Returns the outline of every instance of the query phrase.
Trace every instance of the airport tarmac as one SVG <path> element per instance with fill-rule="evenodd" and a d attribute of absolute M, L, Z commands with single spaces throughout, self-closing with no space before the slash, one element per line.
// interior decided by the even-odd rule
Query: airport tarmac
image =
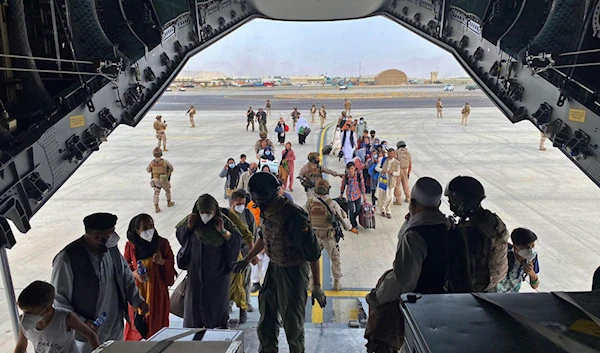
<path fill-rule="evenodd" d="M 510 229 L 523 226 L 532 229 L 539 237 L 537 248 L 540 260 L 540 291 L 583 291 L 591 289 L 592 273 L 600 263 L 597 253 L 600 243 L 596 230 L 600 228 L 600 210 L 596 207 L 600 191 L 566 156 L 546 142 L 547 152 L 538 151 L 539 131 L 527 121 L 513 126 L 495 107 L 473 107 L 468 126 L 460 126 L 460 108 L 446 108 L 443 119 L 435 119 L 434 99 L 420 108 L 390 109 L 354 109 L 354 116 L 364 116 L 370 127 L 392 146 L 399 140 L 405 140 L 413 158 L 412 184 L 420 176 L 433 176 L 444 186 L 456 175 L 470 175 L 479 179 L 486 189 L 485 207 L 498 214 Z M 199 110 L 193 130 L 183 109 L 152 111 L 135 129 L 125 126 L 118 127 L 101 146 L 33 218 L 31 231 L 23 235 L 16 232 L 17 244 L 8 253 L 17 296 L 33 279 L 49 280 L 53 258 L 63 247 L 83 234 L 82 217 L 94 212 L 111 212 L 119 216 L 116 232 L 121 235 L 120 249 L 124 248 L 128 221 L 140 212 L 153 215 L 158 233 L 169 240 L 174 251 L 180 247 L 175 237 L 175 224 L 188 214 L 198 196 L 210 192 L 225 206 L 223 195 L 224 180 L 217 177 L 229 156 L 238 160 L 240 153 L 247 153 L 249 162 L 255 159 L 253 148 L 259 132 L 247 132 L 239 113 L 227 110 Z M 331 278 L 325 267 L 323 283 L 331 299 L 324 310 L 308 310 L 307 323 L 343 324 L 356 315 L 356 300 L 374 285 L 381 274 L 392 266 L 399 227 L 408 208 L 405 204 L 393 207 L 393 218 L 389 220 L 377 215 L 377 230 L 360 230 L 358 236 L 348 232 L 341 245 L 344 292 L 331 292 Z M 151 159 L 156 140 L 152 124 L 158 112 L 168 123 L 168 151 L 164 156 L 175 168 L 172 180 L 174 207 L 166 208 L 166 199 L 161 195 L 162 213 L 154 214 L 149 174 L 144 171 Z M 289 132 L 287 139 L 292 142 L 297 155 L 296 172 L 306 163 L 306 156 L 331 140 L 332 128 L 323 135 L 315 122 L 305 145 L 299 147 L 296 134 Z M 9 352 L 14 345 L 5 299 L 0 297 L 0 352 Z M 274 110 L 269 123 L 270 138 L 276 141 L 273 124 L 279 111 L 291 111 L 293 106 L 282 105 Z M 323 162 L 329 167 L 342 172 L 344 166 L 334 156 L 326 156 Z M 297 204 L 304 205 L 306 198 L 301 186 L 296 184 L 292 195 Z M 340 178 L 331 178 L 333 197 L 339 196 Z M 254 312 L 245 327 L 255 327 L 258 313 Z M 343 109 L 340 101 L 331 103 L 332 113 Z M 337 114 L 331 114 L 328 123 L 337 118 Z M 276 146 L 276 155 L 281 156 L 281 147 Z M 443 202 L 442 209 L 448 213 L 447 204 Z"/>

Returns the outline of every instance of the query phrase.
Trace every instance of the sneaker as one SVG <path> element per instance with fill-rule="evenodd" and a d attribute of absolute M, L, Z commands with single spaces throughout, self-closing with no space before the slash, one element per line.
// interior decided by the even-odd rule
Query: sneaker
<path fill-rule="evenodd" d="M 253 308 L 252 304 L 248 304 L 248 309 L 245 311 L 250 312 L 254 312 L 254 306 Z"/>
<path fill-rule="evenodd" d="M 261 287 L 260 283 L 253 283 L 252 288 L 251 286 L 250 292 L 253 293 L 260 291 L 262 287 Z"/>
<path fill-rule="evenodd" d="M 242 309 L 240 309 L 239 322 L 239 324 L 243 324 L 247 322 L 248 317 L 247 316 L 247 311 Z"/>
<path fill-rule="evenodd" d="M 390 213 L 386 213 L 386 217 L 389 219 L 391 219 L 391 214 Z"/>
<path fill-rule="evenodd" d="M 358 231 L 356 227 L 353 227 L 350 231 L 355 234 L 358 234 Z"/>
<path fill-rule="evenodd" d="M 386 213 L 385 212 L 381 212 L 381 216 L 386 217 Z"/>

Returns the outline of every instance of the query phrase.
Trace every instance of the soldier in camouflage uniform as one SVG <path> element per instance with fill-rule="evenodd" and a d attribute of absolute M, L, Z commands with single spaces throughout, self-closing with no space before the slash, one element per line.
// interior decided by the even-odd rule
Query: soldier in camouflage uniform
<path fill-rule="evenodd" d="M 405 202 L 410 202 L 411 197 L 409 183 L 409 177 L 412 170 L 412 159 L 411 155 L 406 147 L 406 143 L 403 141 L 398 141 L 396 145 L 397 145 L 397 158 L 400 162 L 400 170 L 401 172 L 396 185 L 394 189 L 394 195 L 396 200 L 393 205 L 402 205 L 402 194 L 401 187 L 405 194 Z"/>
<path fill-rule="evenodd" d="M 317 152 L 311 152 L 308 156 L 308 163 L 302 167 L 298 175 L 307 179 L 311 182 L 315 184 L 318 180 L 323 179 L 322 173 L 324 173 L 336 176 L 341 178 L 346 174 L 341 174 L 324 166 L 320 166 L 320 154 Z M 308 197 L 314 196 L 314 185 L 312 186 L 305 182 L 302 182 Z"/>
<path fill-rule="evenodd" d="M 493 292 L 500 281 L 505 278 L 508 270 L 508 259 L 507 255 L 509 234 L 504 223 L 497 215 L 482 207 L 481 203 L 485 197 L 484 189 L 480 182 L 472 177 L 458 176 L 451 181 L 446 188 L 445 193 L 449 200 L 451 210 L 459 219 L 458 228 L 465 233 L 468 243 L 473 281 L 473 292 Z"/>
<path fill-rule="evenodd" d="M 248 265 L 249 261 L 264 249 L 271 259 L 264 281 L 263 286 L 259 293 L 259 308 L 261 316 L 257 328 L 257 334 L 260 342 L 259 353 L 278 353 L 278 339 L 280 326 L 283 325 L 291 353 L 304 353 L 304 330 L 305 308 L 309 283 L 309 271 L 312 272 L 313 285 L 312 292 L 312 303 L 318 302 L 321 307 L 326 306 L 326 297 L 320 285 L 319 259 L 321 251 L 306 212 L 283 197 L 279 195 L 280 183 L 272 173 L 259 172 L 250 177 L 249 186 L 251 197 L 261 210 L 261 232 L 260 237 L 248 255 L 233 266 L 233 271 L 242 272 Z"/>
<path fill-rule="evenodd" d="M 154 159 L 149 164 L 146 170 L 151 174 L 151 180 L 150 184 L 154 191 L 153 201 L 155 206 L 155 212 L 157 213 L 161 211 L 159 205 L 159 197 L 161 189 L 164 189 L 167 201 L 167 207 L 171 207 L 175 204 L 171 199 L 171 186 L 170 182 L 171 176 L 174 170 L 173 165 L 162 157 L 163 154 L 161 148 L 157 147 L 153 150 Z"/>

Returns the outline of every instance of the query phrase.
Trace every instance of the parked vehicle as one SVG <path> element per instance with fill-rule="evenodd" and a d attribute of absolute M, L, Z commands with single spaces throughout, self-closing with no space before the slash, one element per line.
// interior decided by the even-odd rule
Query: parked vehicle
<path fill-rule="evenodd" d="M 477 84 L 469 84 L 471 85 L 467 85 L 465 88 L 468 90 L 475 90 L 479 88 Z"/>
<path fill-rule="evenodd" d="M 444 87 L 444 91 L 454 91 L 454 86 L 450 84 L 449 84 Z"/>
<path fill-rule="evenodd" d="M 347 90 L 348 88 L 348 86 L 344 85 L 340 85 L 339 88 L 339 90 Z"/>
<path fill-rule="evenodd" d="M 181 87 L 180 86 L 179 91 L 183 91 L 181 92 L 186 91 L 186 88 L 185 87 Z"/>

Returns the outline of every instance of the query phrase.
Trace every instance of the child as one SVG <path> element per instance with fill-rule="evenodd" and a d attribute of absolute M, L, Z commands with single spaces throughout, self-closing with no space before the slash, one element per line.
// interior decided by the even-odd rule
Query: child
<path fill-rule="evenodd" d="M 539 269 L 538 256 L 534 249 L 537 236 L 530 230 L 523 228 L 516 228 L 511 234 L 512 245 L 508 245 L 508 260 L 509 266 L 506 278 L 499 283 L 496 288 L 498 293 L 515 293 L 519 292 L 522 283 L 528 276 L 530 284 L 533 289 L 537 289 L 539 285 L 539 276 L 538 278 Z"/>
<path fill-rule="evenodd" d="M 17 304 L 23 312 L 18 341 L 13 353 L 26 353 L 28 341 L 32 341 L 36 353 L 54 352 L 79 353 L 75 340 L 75 332 L 85 337 L 93 349 L 99 347 L 99 340 L 94 330 L 85 324 L 73 313 L 65 309 L 53 307 L 55 295 L 55 289 L 51 284 L 40 281 L 34 281 L 21 292 Z"/>

